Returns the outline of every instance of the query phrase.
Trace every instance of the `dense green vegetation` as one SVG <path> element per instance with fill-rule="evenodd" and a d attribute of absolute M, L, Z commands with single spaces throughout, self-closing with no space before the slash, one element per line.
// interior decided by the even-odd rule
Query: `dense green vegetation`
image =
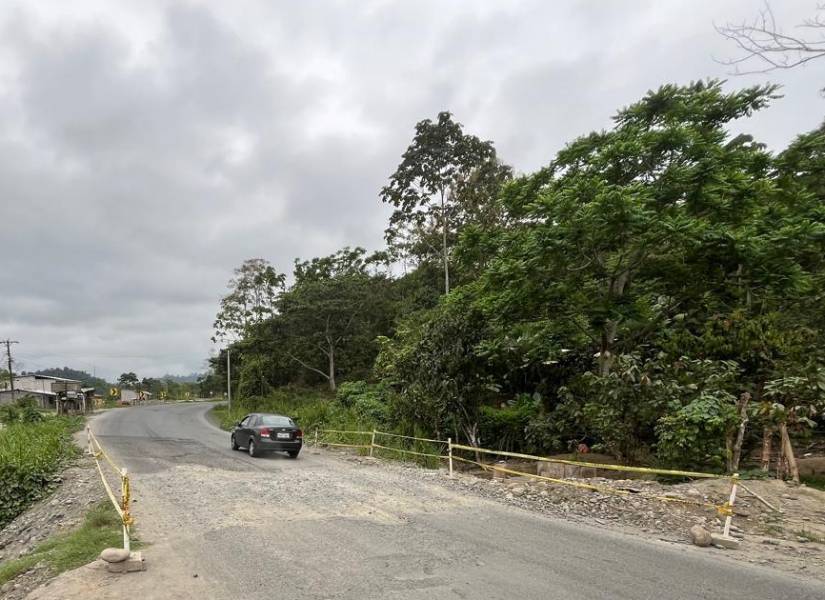
<path fill-rule="evenodd" d="M 60 468 L 79 451 L 72 441 L 72 433 L 80 427 L 81 421 L 76 418 L 53 417 L 41 418 L 25 418 L 26 408 L 17 416 L 10 418 L 11 411 L 5 411 L 3 417 L 5 423 L 0 431 L 0 529 L 16 517 L 31 503 L 45 496 L 55 486 Z"/>
<path fill-rule="evenodd" d="M 102 550 L 108 547 L 119 547 L 122 541 L 121 524 L 120 519 L 109 501 L 105 499 L 89 511 L 80 527 L 72 531 L 51 538 L 37 546 L 33 552 L 22 557 L 4 562 L 0 568 L 0 585 L 14 578 L 42 561 L 48 566 L 50 573 L 55 575 L 88 563 L 95 559 Z"/>
<path fill-rule="evenodd" d="M 610 130 L 594 132 L 569 143 L 543 170 L 515 177 L 498 159 L 491 143 L 466 134 L 447 112 L 417 125 L 414 138 L 380 198 L 396 207 L 387 230 L 388 248 L 372 253 L 348 247 L 331 256 L 296 262 L 291 282 L 259 258 L 239 268 L 216 321 L 217 332 L 231 343 L 239 411 L 262 404 L 284 385 L 362 386 L 354 404 L 340 393 L 334 400 L 266 404 L 328 426 L 357 422 L 482 444 L 550 453 L 587 445 L 626 461 L 721 470 L 738 468 L 741 457 L 764 443 L 780 443 L 788 456 L 792 438 L 811 435 L 820 426 L 825 400 L 825 362 L 821 343 L 825 313 L 825 127 L 801 135 L 778 154 L 746 134 L 732 134 L 731 126 L 747 131 L 747 118 L 779 98 L 772 85 L 730 92 L 712 80 L 683 86 L 666 85 L 618 112 Z M 225 354 L 212 360 L 214 383 L 225 379 Z"/>

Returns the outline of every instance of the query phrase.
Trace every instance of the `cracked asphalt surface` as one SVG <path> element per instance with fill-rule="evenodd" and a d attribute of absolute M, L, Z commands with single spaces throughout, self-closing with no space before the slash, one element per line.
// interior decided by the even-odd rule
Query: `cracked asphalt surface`
<path fill-rule="evenodd" d="M 112 410 L 94 419 L 92 427 L 105 449 L 132 472 L 135 514 L 149 570 L 116 578 L 89 567 L 61 577 L 32 598 L 131 598 L 201 598 L 284 597 L 295 599 L 497 599 L 542 600 L 568 598 L 684 599 L 693 598 L 760 599 L 825 599 L 825 585 L 776 571 L 727 559 L 721 552 L 640 539 L 599 527 L 587 527 L 500 504 L 440 484 L 443 474 L 395 465 L 361 464 L 307 448 L 296 461 L 277 455 L 255 459 L 229 448 L 229 436 L 212 425 L 205 416 L 211 404 L 189 403 Z"/>

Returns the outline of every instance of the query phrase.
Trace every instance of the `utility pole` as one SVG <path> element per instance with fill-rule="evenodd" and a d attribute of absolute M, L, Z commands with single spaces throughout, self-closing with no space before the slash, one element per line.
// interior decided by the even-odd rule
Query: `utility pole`
<path fill-rule="evenodd" d="M 6 349 L 8 362 L 8 367 L 10 383 L 10 389 L 13 393 L 14 389 L 14 379 L 12 365 L 11 344 L 16 344 L 20 342 L 7 339 L 0 342 L 6 345 Z"/>
<path fill-rule="evenodd" d="M 231 383 L 230 360 L 230 349 L 228 346 L 226 350 L 227 360 L 227 391 L 228 407 L 228 411 L 231 412 Z"/>

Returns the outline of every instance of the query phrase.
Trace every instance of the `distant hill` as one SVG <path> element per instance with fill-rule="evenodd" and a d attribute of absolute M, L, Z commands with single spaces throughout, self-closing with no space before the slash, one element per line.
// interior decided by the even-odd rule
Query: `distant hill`
<path fill-rule="evenodd" d="M 84 371 L 65 367 L 61 368 L 51 368 L 30 372 L 35 374 L 52 376 L 78 380 L 82 382 L 82 387 L 95 387 L 97 393 L 105 394 L 111 385 L 103 379 L 94 376 Z"/>
<path fill-rule="evenodd" d="M 173 381 L 177 383 L 197 383 L 199 378 L 200 378 L 205 374 L 201 373 L 194 372 L 187 375 L 175 375 L 167 374 L 160 378 L 162 381 L 169 380 Z"/>

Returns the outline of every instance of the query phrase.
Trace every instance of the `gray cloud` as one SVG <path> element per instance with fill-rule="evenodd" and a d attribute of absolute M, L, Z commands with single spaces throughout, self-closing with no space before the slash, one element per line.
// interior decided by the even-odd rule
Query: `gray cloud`
<path fill-rule="evenodd" d="M 289 272 L 294 258 L 321 255 L 344 245 L 380 246 L 388 212 L 376 196 L 410 139 L 415 121 L 451 109 L 471 132 L 495 141 L 503 158 L 522 172 L 538 168 L 573 137 L 608 125 L 615 110 L 662 83 L 725 75 L 726 68 L 713 61 L 734 51 L 715 34 L 712 24 L 750 17 L 759 7 L 753 2 L 481 2 L 179 3 L 159 0 L 152 2 L 19 3 L 0 10 L 0 220 L 4 234 L 0 258 L 0 336 L 16 338 L 22 368 L 70 365 L 111 376 L 133 369 L 143 376 L 200 369 L 210 350 L 211 321 L 232 269 L 247 257 L 262 256 Z M 742 126 L 776 149 L 822 120 L 823 64 L 808 69 L 732 79 L 730 87 L 770 80 L 784 84 L 785 99 Z M 776 5 L 778 19 L 790 25 L 813 13 L 815 2 Z"/>

